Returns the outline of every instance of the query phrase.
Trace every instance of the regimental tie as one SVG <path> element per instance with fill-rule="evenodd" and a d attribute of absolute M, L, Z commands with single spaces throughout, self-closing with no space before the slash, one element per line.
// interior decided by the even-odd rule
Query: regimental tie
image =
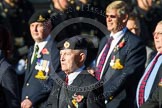
<path fill-rule="evenodd" d="M 156 55 L 155 58 L 152 63 L 150 67 L 145 75 L 142 80 L 139 88 L 138 101 L 140 107 L 145 101 L 144 98 L 145 87 L 150 74 L 152 71 L 158 59 L 158 58 L 161 54 L 160 53 Z"/>
<path fill-rule="evenodd" d="M 68 75 L 66 75 L 65 82 L 66 85 L 68 85 L 68 80 L 69 82 Z"/>
<path fill-rule="evenodd" d="M 108 54 L 112 40 L 113 40 L 113 39 L 112 35 L 107 41 L 107 43 L 105 47 L 104 51 L 103 51 L 101 56 L 97 67 L 95 72 L 95 76 L 97 80 L 100 80 L 100 76 L 105 62 L 107 54 Z"/>
<path fill-rule="evenodd" d="M 36 61 L 39 49 L 38 45 L 36 45 L 34 49 L 34 55 L 32 63 L 34 63 Z"/>

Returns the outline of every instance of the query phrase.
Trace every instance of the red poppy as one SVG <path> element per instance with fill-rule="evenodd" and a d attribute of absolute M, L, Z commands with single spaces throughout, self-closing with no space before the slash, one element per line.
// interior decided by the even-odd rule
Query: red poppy
<path fill-rule="evenodd" d="M 47 48 L 43 48 L 42 53 L 43 54 L 49 54 L 49 50 L 48 52 Z"/>
<path fill-rule="evenodd" d="M 123 42 L 123 41 L 119 43 L 119 48 L 122 48 L 124 46 L 125 42 Z"/>

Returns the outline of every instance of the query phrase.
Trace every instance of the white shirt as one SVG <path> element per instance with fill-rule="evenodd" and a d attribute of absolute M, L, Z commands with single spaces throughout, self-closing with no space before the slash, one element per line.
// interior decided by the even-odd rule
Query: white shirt
<path fill-rule="evenodd" d="M 109 51 L 106 57 L 105 64 L 104 62 L 103 68 L 101 73 L 100 78 L 101 79 L 103 72 L 104 69 L 106 65 L 110 55 L 111 55 L 112 52 L 114 48 L 122 37 L 123 37 L 127 29 L 126 26 L 124 29 L 120 31 L 115 34 L 111 33 L 110 36 L 110 37 L 113 36 L 113 40 L 110 47 Z M 99 61 L 104 50 L 106 46 L 106 43 L 104 47 L 102 50 L 99 55 L 99 56 L 97 60 L 97 65 L 95 66 L 98 66 Z"/>
<path fill-rule="evenodd" d="M 144 97 L 145 103 L 148 98 L 150 94 L 153 84 L 157 74 L 159 68 L 162 63 L 162 55 L 160 55 L 151 73 L 150 74 L 146 83 L 144 94 Z M 156 56 L 154 58 L 149 64 L 145 70 L 145 71 L 142 77 L 139 82 L 136 93 L 137 106 L 139 107 L 138 101 L 139 89 L 143 79 L 148 71 L 150 67 L 152 64 L 152 63 L 154 60 Z"/>
<path fill-rule="evenodd" d="M 51 37 L 51 35 L 49 35 L 45 40 L 45 41 L 37 43 L 36 41 L 34 45 L 34 50 L 32 55 L 31 62 L 31 64 L 34 58 L 35 48 L 37 44 L 39 48 L 38 53 L 39 54 L 40 54 L 42 50 L 50 39 Z"/>
<path fill-rule="evenodd" d="M 68 85 L 71 85 L 76 77 L 81 73 L 85 66 L 82 66 L 82 67 L 76 70 L 75 72 L 68 74 Z"/>

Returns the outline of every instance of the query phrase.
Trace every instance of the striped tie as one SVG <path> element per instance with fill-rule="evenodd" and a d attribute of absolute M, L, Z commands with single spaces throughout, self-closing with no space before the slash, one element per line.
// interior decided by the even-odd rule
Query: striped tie
<path fill-rule="evenodd" d="M 106 57 L 109 51 L 111 43 L 113 39 L 112 35 L 108 40 L 105 48 L 102 54 L 98 64 L 97 69 L 95 72 L 95 76 L 97 80 L 100 80 L 100 76 L 103 68 L 104 63 L 106 59 Z"/>
<path fill-rule="evenodd" d="M 151 65 L 149 69 L 143 78 L 140 85 L 139 89 L 138 100 L 139 106 L 141 106 L 145 101 L 144 102 L 144 97 L 145 87 L 150 74 L 152 71 L 158 59 L 158 58 L 161 54 L 160 53 L 156 55 L 154 60 Z"/>
<path fill-rule="evenodd" d="M 34 53 L 34 57 L 32 63 L 32 64 L 36 62 L 34 61 L 36 61 L 39 49 L 38 45 L 36 45 L 34 50 L 35 52 Z"/>
<path fill-rule="evenodd" d="M 68 85 L 68 79 L 69 81 L 68 76 L 69 75 L 66 75 L 65 82 L 66 85 Z"/>

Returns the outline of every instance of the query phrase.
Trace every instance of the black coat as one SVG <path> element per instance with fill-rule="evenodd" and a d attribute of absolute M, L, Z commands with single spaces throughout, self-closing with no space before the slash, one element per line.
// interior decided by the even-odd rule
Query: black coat
<path fill-rule="evenodd" d="M 0 108 L 20 108 L 20 96 L 19 92 L 18 81 L 17 76 L 15 71 L 12 67 L 0 53 Z"/>
<path fill-rule="evenodd" d="M 102 95 L 103 91 L 102 90 L 102 86 L 100 85 L 97 86 L 97 80 L 86 71 L 82 71 L 74 80 L 72 84 L 66 87 L 63 82 L 62 84 L 60 78 L 56 78 L 55 81 L 56 84 L 54 85 L 50 95 L 47 102 L 47 106 L 43 107 L 46 108 L 67 108 L 67 106 L 71 104 L 73 105 L 72 102 L 74 94 L 82 96 L 84 96 L 80 102 L 78 104 L 78 108 L 105 108 L 104 99 Z"/>

